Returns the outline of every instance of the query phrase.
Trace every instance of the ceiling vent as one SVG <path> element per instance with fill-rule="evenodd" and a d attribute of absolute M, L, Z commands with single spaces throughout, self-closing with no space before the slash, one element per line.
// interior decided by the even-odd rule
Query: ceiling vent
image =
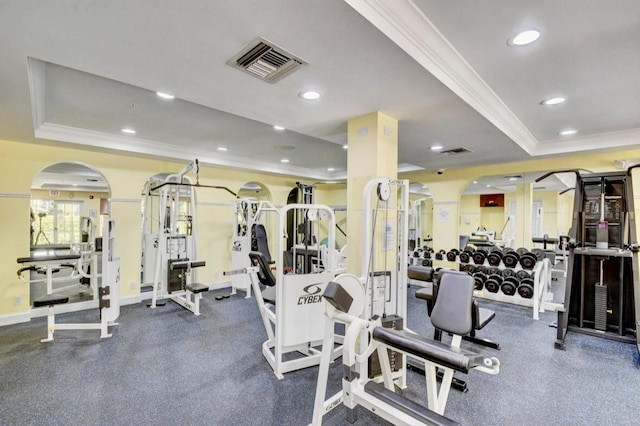
<path fill-rule="evenodd" d="M 302 65 L 309 63 L 263 38 L 259 37 L 244 48 L 226 63 L 253 76 L 270 83 L 274 83 L 296 70 Z"/>
<path fill-rule="evenodd" d="M 442 155 L 449 156 L 472 152 L 471 150 L 464 148 L 454 148 L 456 149 L 452 149 L 444 151 L 440 151 L 441 156 Z"/>

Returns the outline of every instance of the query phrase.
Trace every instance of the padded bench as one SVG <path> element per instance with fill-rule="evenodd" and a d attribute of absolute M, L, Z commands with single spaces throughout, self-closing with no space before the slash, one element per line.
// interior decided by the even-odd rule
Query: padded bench
<path fill-rule="evenodd" d="M 489 309 L 483 308 L 479 306 L 478 302 L 474 299 L 471 307 L 472 323 L 472 328 L 469 334 L 462 336 L 463 340 L 469 341 L 475 343 L 495 349 L 500 349 L 499 343 L 486 339 L 476 337 L 476 330 L 480 330 L 486 326 L 495 316 L 495 312 Z M 437 295 L 438 286 L 434 283 L 432 292 L 430 289 L 422 288 L 416 291 L 415 294 L 416 298 L 421 299 L 426 301 L 428 315 L 431 316 L 432 311 Z M 441 330 L 436 329 L 434 335 L 434 339 L 441 340 Z"/>
<path fill-rule="evenodd" d="M 192 283 L 186 285 L 186 290 L 192 293 L 196 294 L 210 290 L 208 286 L 200 283 Z"/>

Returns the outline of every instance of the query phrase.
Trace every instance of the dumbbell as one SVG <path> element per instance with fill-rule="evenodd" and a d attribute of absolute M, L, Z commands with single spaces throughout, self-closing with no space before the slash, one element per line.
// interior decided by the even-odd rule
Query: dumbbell
<path fill-rule="evenodd" d="M 545 257 L 546 259 L 546 254 L 543 249 L 537 248 L 533 248 L 531 251 L 536 257 L 538 261 L 542 261 Z"/>
<path fill-rule="evenodd" d="M 476 265 L 482 265 L 484 262 L 486 258 L 487 254 L 486 250 L 482 249 L 479 249 L 474 252 L 473 253 L 472 257 L 473 261 Z"/>
<path fill-rule="evenodd" d="M 442 249 L 438 251 L 435 255 L 436 260 L 444 260 L 445 257 L 447 252 L 443 249 Z"/>
<path fill-rule="evenodd" d="M 502 271 L 500 268 L 493 266 L 495 267 L 488 267 L 487 270 L 487 274 L 490 275 L 497 275 L 502 276 Z"/>
<path fill-rule="evenodd" d="M 533 253 L 529 252 L 525 252 L 521 254 L 520 253 L 520 257 L 519 262 L 522 267 L 523 268 L 529 270 L 533 269 L 538 259 L 537 258 Z"/>
<path fill-rule="evenodd" d="M 482 290 L 487 279 L 487 275 L 482 272 L 476 271 L 473 275 L 475 284 L 474 285 L 474 289 L 477 290 Z"/>
<path fill-rule="evenodd" d="M 475 268 L 474 265 L 470 264 L 464 264 L 466 265 L 461 265 L 461 270 L 470 274 L 472 274 L 475 272 Z"/>
<path fill-rule="evenodd" d="M 484 284 L 484 285 L 487 290 L 488 291 L 492 293 L 497 293 L 503 281 L 503 280 L 502 276 L 494 274 L 493 275 L 489 275 Z"/>
<path fill-rule="evenodd" d="M 523 298 L 529 299 L 533 297 L 534 293 L 534 280 L 531 278 L 526 278 L 522 280 L 521 280 L 517 289 L 518 294 Z"/>
<path fill-rule="evenodd" d="M 421 261 L 421 265 L 424 266 L 428 267 L 432 267 L 432 260 L 428 259 L 424 259 Z"/>
<path fill-rule="evenodd" d="M 511 251 L 506 252 L 503 254 L 502 261 L 504 265 L 508 268 L 514 268 L 518 265 L 520 257 L 521 256 L 517 253 L 518 252 L 511 249 Z"/>
<path fill-rule="evenodd" d="M 469 263 L 473 254 L 473 251 L 468 249 L 466 249 L 461 252 L 460 252 L 459 256 L 460 262 L 465 263 Z"/>
<path fill-rule="evenodd" d="M 500 288 L 503 294 L 508 295 L 506 296 L 511 296 L 515 294 L 517 289 L 519 286 L 519 282 L 517 278 L 518 277 L 511 276 L 504 278 L 504 279 Z"/>
<path fill-rule="evenodd" d="M 501 271 L 504 278 L 511 277 L 516 277 L 517 274 L 515 270 L 513 269 L 508 268 Z"/>
<path fill-rule="evenodd" d="M 489 254 L 488 252 L 487 259 L 488 263 L 492 266 L 499 266 L 502 261 L 503 255 L 503 253 L 499 250 L 492 250 Z"/>
<path fill-rule="evenodd" d="M 454 248 L 447 252 L 446 255 L 447 260 L 451 262 L 455 262 L 460 252 L 459 250 Z"/>

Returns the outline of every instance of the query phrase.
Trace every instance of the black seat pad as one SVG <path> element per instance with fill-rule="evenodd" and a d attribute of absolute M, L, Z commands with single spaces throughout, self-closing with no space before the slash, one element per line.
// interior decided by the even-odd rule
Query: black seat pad
<path fill-rule="evenodd" d="M 380 327 L 376 327 L 372 333 L 373 339 L 394 348 L 420 358 L 428 360 L 443 366 L 466 373 L 471 369 L 482 364 L 483 358 L 481 354 L 448 345 L 441 342 L 425 338 L 418 335 L 401 330 L 397 330 Z"/>
<path fill-rule="evenodd" d="M 35 307 L 50 306 L 67 303 L 70 297 L 62 295 L 50 294 L 34 300 L 33 305 Z"/>

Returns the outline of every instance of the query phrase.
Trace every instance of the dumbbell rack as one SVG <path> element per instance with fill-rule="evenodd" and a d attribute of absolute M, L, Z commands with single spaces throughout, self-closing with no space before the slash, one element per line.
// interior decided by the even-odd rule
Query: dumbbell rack
<path fill-rule="evenodd" d="M 500 290 L 495 293 L 490 292 L 485 289 L 479 290 L 474 290 L 474 295 L 479 298 L 518 305 L 532 308 L 532 317 L 535 321 L 539 319 L 539 313 L 547 310 L 556 310 L 561 304 L 554 303 L 552 294 L 550 290 L 551 282 L 551 265 L 549 259 L 545 258 L 535 263 L 534 269 L 526 270 L 518 266 L 515 268 L 507 268 L 502 265 L 494 267 L 501 270 L 510 269 L 517 273 L 519 270 L 524 270 L 533 275 L 533 298 L 525 298 L 516 293 L 512 295 L 506 295 Z M 439 266 L 445 268 L 449 267 L 463 270 L 464 265 L 473 265 L 476 267 L 483 266 L 487 268 L 493 267 L 486 261 L 482 264 L 466 263 L 460 261 L 458 256 L 455 261 L 445 260 L 441 261 L 436 261 Z"/>

